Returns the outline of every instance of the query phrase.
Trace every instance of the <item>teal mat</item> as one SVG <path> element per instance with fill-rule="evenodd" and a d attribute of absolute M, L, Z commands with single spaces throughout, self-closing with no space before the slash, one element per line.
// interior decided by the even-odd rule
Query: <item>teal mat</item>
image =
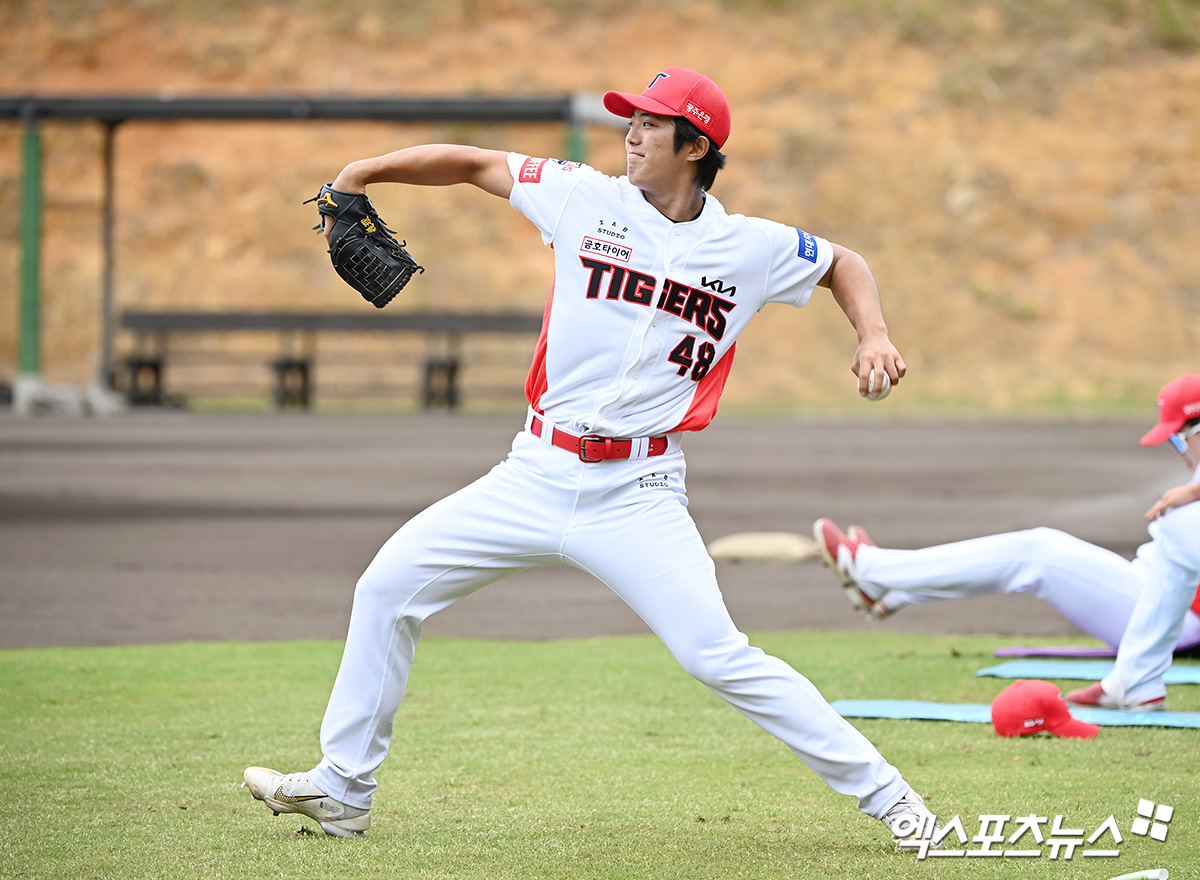
<path fill-rule="evenodd" d="M 1030 658 L 1010 661 L 977 671 L 975 675 L 1014 679 L 1060 679 L 1090 681 L 1099 681 L 1112 671 L 1114 662 L 1106 660 L 1066 660 Z M 1165 684 L 1200 684 L 1200 665 L 1190 665 L 1175 663 L 1164 673 Z"/>
<path fill-rule="evenodd" d="M 989 704 L 954 704 L 907 700 L 883 699 L 879 700 L 837 700 L 830 705 L 845 718 L 879 718 L 952 721 L 991 724 L 991 709 Z M 1143 711 L 1136 712 L 1071 707 L 1071 715 L 1079 720 L 1103 726 L 1138 726 L 1200 728 L 1200 712 Z"/>

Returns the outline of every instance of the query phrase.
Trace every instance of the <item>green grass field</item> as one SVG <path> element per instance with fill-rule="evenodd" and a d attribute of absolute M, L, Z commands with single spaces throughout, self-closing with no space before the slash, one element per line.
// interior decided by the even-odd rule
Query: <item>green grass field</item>
<path fill-rule="evenodd" d="M 1147 868 L 1168 867 L 1174 880 L 1200 877 L 1199 730 L 1105 728 L 1094 741 L 997 737 L 988 724 L 868 720 L 857 723 L 944 819 L 958 815 L 973 836 L 983 814 L 1056 816 L 1090 834 L 1112 813 L 1125 837 L 1118 858 L 1051 859 L 1048 844 L 1040 857 L 926 859 L 892 851 L 885 829 L 825 786 L 784 748 L 684 674 L 655 639 L 633 637 L 574 641 L 504 642 L 432 639 L 424 640 L 375 802 L 370 840 L 326 839 L 313 821 L 286 815 L 276 818 L 239 788 L 243 767 L 259 763 L 287 772 L 310 768 L 319 757 L 318 726 L 341 650 L 332 642 L 232 643 L 0 652 L 0 876 L 8 878 L 729 878 L 1105 878 Z M 1007 639 L 814 632 L 758 635 L 752 641 L 804 671 L 828 698 L 906 697 L 944 701 L 989 702 L 1005 682 L 973 675 Z M 1139 797 L 1175 807 L 1166 842 L 1128 833 Z M 1171 688 L 1172 709 L 1200 710 L 1200 688 Z"/>

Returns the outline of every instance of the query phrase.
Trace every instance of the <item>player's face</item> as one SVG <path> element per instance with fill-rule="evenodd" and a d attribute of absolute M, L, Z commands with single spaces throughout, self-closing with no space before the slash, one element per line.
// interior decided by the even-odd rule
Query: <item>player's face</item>
<path fill-rule="evenodd" d="M 631 183 L 645 190 L 655 190 L 657 186 L 677 179 L 681 173 L 692 175 L 683 151 L 677 154 L 674 148 L 675 129 L 673 120 L 667 117 L 658 116 L 637 110 L 631 119 L 625 142 L 627 157 L 627 176 Z"/>

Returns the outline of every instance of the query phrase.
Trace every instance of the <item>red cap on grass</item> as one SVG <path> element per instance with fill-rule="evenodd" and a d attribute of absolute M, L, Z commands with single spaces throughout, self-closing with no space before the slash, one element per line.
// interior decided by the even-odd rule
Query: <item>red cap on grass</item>
<path fill-rule="evenodd" d="M 668 67 L 659 72 L 640 95 L 611 91 L 604 95 L 604 104 L 608 110 L 618 116 L 629 118 L 636 109 L 661 116 L 674 116 L 687 118 L 709 138 L 718 149 L 723 147 L 731 132 L 731 111 L 724 93 L 710 78 L 689 69 L 680 67 Z"/>
<path fill-rule="evenodd" d="M 1141 438 L 1141 444 L 1147 446 L 1162 444 L 1173 433 L 1177 432 L 1187 422 L 1200 417 L 1200 374 L 1185 374 L 1169 382 L 1160 390 L 1157 400 L 1159 415 L 1159 422 Z"/>
<path fill-rule="evenodd" d="M 1045 731 L 1061 737 L 1088 738 L 1096 737 L 1100 726 L 1080 721 L 1072 717 L 1060 689 L 1049 681 L 1021 679 L 1014 682 L 999 693 L 994 700 L 991 707 L 992 721 L 997 733 L 1001 736 L 1009 737 L 1026 735 Z"/>

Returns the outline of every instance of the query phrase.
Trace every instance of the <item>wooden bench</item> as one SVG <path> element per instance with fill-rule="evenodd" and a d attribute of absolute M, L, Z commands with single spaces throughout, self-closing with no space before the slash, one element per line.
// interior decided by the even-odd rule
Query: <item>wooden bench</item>
<path fill-rule="evenodd" d="M 280 344 L 277 356 L 268 364 L 273 372 L 274 402 L 279 407 L 309 407 L 313 397 L 317 333 L 384 332 L 421 333 L 441 340 L 438 353 L 425 356 L 420 397 L 425 408 L 441 405 L 452 408 L 460 403 L 459 385 L 462 337 L 471 334 L 539 334 L 543 316 L 525 312 L 473 313 L 443 312 L 414 313 L 398 312 L 348 312 L 344 313 L 127 311 L 121 315 L 121 327 L 135 334 L 135 351 L 124 359 L 129 403 L 140 406 L 162 405 L 167 400 L 166 375 L 173 335 L 182 334 L 245 332 L 278 332 Z"/>

